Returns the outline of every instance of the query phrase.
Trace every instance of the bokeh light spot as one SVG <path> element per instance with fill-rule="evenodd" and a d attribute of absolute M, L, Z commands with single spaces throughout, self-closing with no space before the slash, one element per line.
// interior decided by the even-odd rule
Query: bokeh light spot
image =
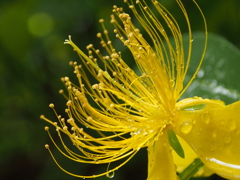
<path fill-rule="evenodd" d="M 31 16 L 28 20 L 28 29 L 31 34 L 38 37 L 42 37 L 48 35 L 51 31 L 53 28 L 53 19 L 47 13 L 39 12 Z"/>

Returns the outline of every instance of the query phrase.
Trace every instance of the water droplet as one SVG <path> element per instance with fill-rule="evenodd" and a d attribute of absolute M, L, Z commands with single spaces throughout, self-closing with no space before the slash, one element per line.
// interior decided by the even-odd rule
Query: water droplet
<path fill-rule="evenodd" d="M 215 138 L 217 137 L 217 134 L 214 130 L 212 133 L 212 137 Z"/>
<path fill-rule="evenodd" d="M 213 145 L 210 145 L 210 151 L 214 151 L 215 149 Z"/>
<path fill-rule="evenodd" d="M 228 133 L 224 138 L 224 142 L 227 144 L 229 144 L 230 143 L 232 139 L 230 135 Z"/>
<path fill-rule="evenodd" d="M 115 174 L 114 171 L 111 171 L 107 174 L 105 175 L 109 178 L 113 178 Z"/>
<path fill-rule="evenodd" d="M 236 126 L 236 121 L 233 119 L 229 119 L 229 120 L 226 124 L 226 128 L 228 131 L 232 131 L 235 130 Z"/>
<path fill-rule="evenodd" d="M 201 116 L 202 121 L 206 123 L 207 124 L 209 124 L 210 120 L 211 119 L 209 114 L 207 113 L 203 113 Z"/>
<path fill-rule="evenodd" d="M 180 125 L 180 132 L 184 133 L 182 134 L 186 134 L 190 133 L 193 127 L 193 124 L 190 122 L 186 122 Z"/>

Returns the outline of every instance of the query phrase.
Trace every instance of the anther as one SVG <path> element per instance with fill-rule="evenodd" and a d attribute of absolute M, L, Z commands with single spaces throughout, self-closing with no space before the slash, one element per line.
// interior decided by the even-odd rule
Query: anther
<path fill-rule="evenodd" d="M 105 28 L 104 33 L 104 34 L 108 34 L 108 32 Z"/>
<path fill-rule="evenodd" d="M 91 122 L 93 120 L 92 117 L 87 117 L 87 122 Z"/>
<path fill-rule="evenodd" d="M 72 101 L 70 99 L 66 104 L 67 106 L 71 106 Z"/>
<path fill-rule="evenodd" d="M 86 47 L 88 50 L 93 47 L 93 44 L 90 44 Z"/>
<path fill-rule="evenodd" d="M 102 37 L 102 34 L 101 33 L 97 33 L 97 37 L 100 38 Z"/>
<path fill-rule="evenodd" d="M 49 149 L 49 145 L 47 144 L 45 144 L 45 148 L 48 149 Z"/>

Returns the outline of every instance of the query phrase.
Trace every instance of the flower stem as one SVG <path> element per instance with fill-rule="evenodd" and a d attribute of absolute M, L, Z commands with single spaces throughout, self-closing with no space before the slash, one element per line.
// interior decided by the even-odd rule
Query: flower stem
<path fill-rule="evenodd" d="M 179 175 L 180 180 L 189 180 L 192 176 L 196 174 L 200 168 L 204 166 L 204 164 L 202 162 L 199 158 L 197 158 L 181 173 Z"/>

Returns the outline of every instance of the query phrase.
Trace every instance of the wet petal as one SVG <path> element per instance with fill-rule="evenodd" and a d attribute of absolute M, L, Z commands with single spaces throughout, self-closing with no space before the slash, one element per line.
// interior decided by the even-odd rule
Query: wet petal
<path fill-rule="evenodd" d="M 153 145 L 148 147 L 148 176 L 147 180 L 160 180 L 164 179 L 171 180 L 177 180 L 176 170 L 171 151 L 171 148 L 168 142 L 167 137 L 167 132 L 164 132 L 159 138 Z"/>
<path fill-rule="evenodd" d="M 177 172 L 179 173 L 183 171 L 185 169 L 197 158 L 199 157 L 197 155 L 193 150 L 182 138 L 178 136 L 178 139 L 181 144 L 182 148 L 183 147 L 185 155 L 185 158 L 181 158 L 180 155 L 179 157 L 175 151 L 173 151 L 173 155 L 174 161 L 177 167 Z M 213 173 L 210 169 L 205 166 L 201 168 L 200 168 L 198 172 L 194 175 L 197 176 L 206 177 L 212 175 Z"/>
<path fill-rule="evenodd" d="M 198 98 L 193 99 L 193 101 L 185 101 L 187 107 L 190 105 L 186 102 L 198 104 L 206 103 L 206 107 L 201 110 L 196 110 L 190 111 L 180 110 L 177 115 L 178 120 L 174 131 L 186 141 L 193 149 L 206 166 L 222 177 L 229 179 L 240 179 L 240 115 L 239 111 L 240 107 L 240 101 L 229 105 L 224 105 L 215 101 L 205 100 Z"/>

